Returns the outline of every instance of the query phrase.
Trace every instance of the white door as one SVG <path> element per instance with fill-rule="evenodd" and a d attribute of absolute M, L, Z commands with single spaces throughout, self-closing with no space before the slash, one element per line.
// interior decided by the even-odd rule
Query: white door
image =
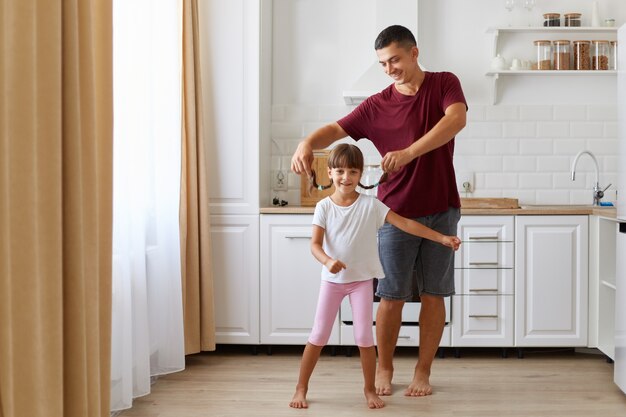
<path fill-rule="evenodd" d="M 259 225 L 259 216 L 225 215 L 213 215 L 211 221 L 212 265 L 214 288 L 216 337 L 217 343 L 250 344 L 259 344 L 259 249 L 258 245 Z"/>
<path fill-rule="evenodd" d="M 261 344 L 306 344 L 312 328 L 318 299 L 322 265 L 311 255 L 310 242 L 312 234 L 312 215 L 281 215 L 263 214 L 261 220 Z M 339 344 L 339 322 L 337 318 L 328 344 Z"/>
<path fill-rule="evenodd" d="M 516 216 L 515 312 L 515 346 L 587 346 L 588 282 L 588 216 Z"/>

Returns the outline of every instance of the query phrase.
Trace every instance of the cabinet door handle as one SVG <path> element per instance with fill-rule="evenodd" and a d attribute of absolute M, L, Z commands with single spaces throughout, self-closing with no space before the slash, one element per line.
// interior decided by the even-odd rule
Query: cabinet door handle
<path fill-rule="evenodd" d="M 498 318 L 498 315 L 474 315 L 470 314 L 469 317 L 472 318 Z"/>
<path fill-rule="evenodd" d="M 469 289 L 469 291 L 474 292 L 496 292 L 499 290 L 496 288 L 478 288 L 476 289 Z"/>
<path fill-rule="evenodd" d="M 471 236 L 470 235 L 469 240 L 492 240 L 496 241 L 498 240 L 498 236 Z"/>
<path fill-rule="evenodd" d="M 313 237 L 310 235 L 286 235 L 288 236 L 283 236 L 287 239 L 310 239 Z"/>
<path fill-rule="evenodd" d="M 405 335 L 398 335 L 398 339 L 411 339 L 411 336 Z"/>
<path fill-rule="evenodd" d="M 499 262 L 469 262 L 469 265 L 474 265 L 479 266 L 484 265 L 488 265 L 492 266 L 495 265 L 495 266 L 499 265 Z"/>

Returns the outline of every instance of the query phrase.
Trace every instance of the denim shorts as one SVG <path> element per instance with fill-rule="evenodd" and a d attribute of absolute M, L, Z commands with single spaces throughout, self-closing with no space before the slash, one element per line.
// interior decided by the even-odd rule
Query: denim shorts
<path fill-rule="evenodd" d="M 378 281 L 376 296 L 384 299 L 409 301 L 416 300 L 419 295 L 425 294 L 444 297 L 455 294 L 454 279 L 454 251 L 438 243 L 409 234 L 386 222 L 378 233 L 379 254 L 386 278 Z M 456 235 L 458 222 L 460 218 L 460 209 L 450 207 L 447 211 L 413 219 L 445 235 Z"/>

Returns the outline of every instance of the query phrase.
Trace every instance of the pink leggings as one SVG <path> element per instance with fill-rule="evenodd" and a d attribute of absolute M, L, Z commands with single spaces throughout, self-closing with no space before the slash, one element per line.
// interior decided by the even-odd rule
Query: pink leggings
<path fill-rule="evenodd" d="M 313 328 L 308 342 L 317 346 L 323 346 L 327 343 L 331 333 L 333 325 L 343 299 L 348 294 L 352 310 L 354 337 L 358 347 L 370 347 L 374 345 L 374 341 L 372 332 L 373 314 L 373 280 L 361 281 L 349 283 L 334 283 L 322 280 L 320 288 L 318 303 Z"/>

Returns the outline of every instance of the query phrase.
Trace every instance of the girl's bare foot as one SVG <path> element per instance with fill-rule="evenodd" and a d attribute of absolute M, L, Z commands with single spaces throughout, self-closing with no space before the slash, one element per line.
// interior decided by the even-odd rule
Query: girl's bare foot
<path fill-rule="evenodd" d="M 290 407 L 295 408 L 308 408 L 308 403 L 306 400 L 307 388 L 303 387 L 297 387 L 294 395 L 290 403 L 289 404 Z"/>
<path fill-rule="evenodd" d="M 370 409 L 374 409 L 383 408 L 385 405 L 384 401 L 381 400 L 374 390 L 364 390 L 364 392 L 367 402 L 367 404 Z"/>
<path fill-rule="evenodd" d="M 385 370 L 378 368 L 376 372 L 375 384 L 376 388 L 376 393 L 381 396 L 388 396 L 392 394 L 392 384 L 393 370 Z"/>
<path fill-rule="evenodd" d="M 429 382 L 429 375 L 416 370 L 412 381 L 405 391 L 404 396 L 426 396 L 432 394 L 432 387 Z"/>

